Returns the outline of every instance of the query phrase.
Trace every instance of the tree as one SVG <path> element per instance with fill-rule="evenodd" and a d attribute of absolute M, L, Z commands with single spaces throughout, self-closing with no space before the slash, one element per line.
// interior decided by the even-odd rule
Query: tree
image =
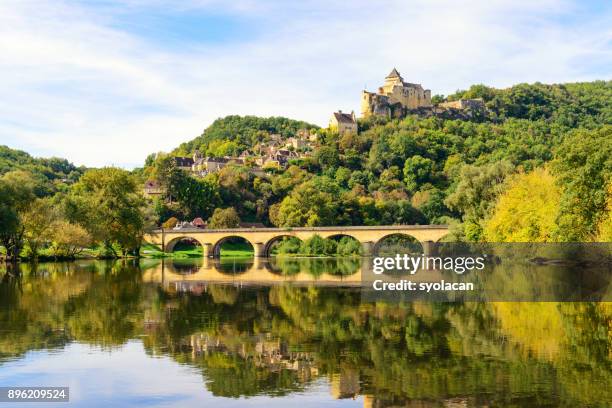
<path fill-rule="evenodd" d="M 337 247 L 337 254 L 345 256 L 354 255 L 359 255 L 361 252 L 361 243 L 355 239 L 351 237 L 347 236 L 342 236 L 338 242 Z"/>
<path fill-rule="evenodd" d="M 307 239 L 303 241 L 300 247 L 300 253 L 304 255 L 333 255 L 336 253 L 336 249 L 337 245 L 335 241 L 327 239 L 325 239 L 318 235 L 313 235 L 312 237 Z"/>
<path fill-rule="evenodd" d="M 166 229 L 170 229 L 175 227 L 178 224 L 179 220 L 175 217 L 171 217 L 162 223 L 162 228 Z"/>
<path fill-rule="evenodd" d="M 324 169 L 329 168 L 333 168 L 337 167 L 340 163 L 339 155 L 337 149 L 333 146 L 324 146 L 319 148 L 316 152 L 315 157 L 320 166 Z"/>
<path fill-rule="evenodd" d="M 546 169 L 538 169 L 530 173 L 517 175 L 511 178 L 505 191 L 500 196 L 494 208 L 491 218 L 485 222 L 484 231 L 484 236 L 488 242 L 547 242 L 552 241 L 557 229 L 556 220 L 561 193 L 554 178 Z"/>
<path fill-rule="evenodd" d="M 333 194 L 325 191 L 321 191 L 321 186 L 316 186 L 311 180 L 300 185 L 289 195 L 282 200 L 281 203 L 273 205 L 270 211 L 270 219 L 274 225 L 288 227 L 333 225 L 337 223 L 338 200 Z"/>
<path fill-rule="evenodd" d="M 508 175 L 513 171 L 514 167 L 508 162 L 502 161 L 497 163 L 481 166 L 466 165 L 462 167 L 457 185 L 454 192 L 449 195 L 445 200 L 445 204 L 450 208 L 461 213 L 465 224 L 466 237 L 471 240 L 480 240 L 482 232 L 482 222 L 489 214 L 498 196 L 503 189 L 502 184 Z"/>
<path fill-rule="evenodd" d="M 420 185 L 433 180 L 435 164 L 432 159 L 425 158 L 419 155 L 415 155 L 406 159 L 404 166 L 404 181 L 408 189 L 415 192 Z"/>
<path fill-rule="evenodd" d="M 205 218 L 211 214 L 215 207 L 220 202 L 219 197 L 219 192 L 217 186 L 207 179 L 197 179 L 185 174 L 181 171 L 182 175 L 175 185 L 176 186 L 175 195 L 179 202 L 183 210 L 183 214 L 189 218 L 201 217 Z"/>
<path fill-rule="evenodd" d="M 7 254 L 7 259 L 15 261 L 19 255 L 23 244 L 23 240 L 25 232 L 25 227 L 23 223 L 23 217 L 30 207 L 35 198 L 34 192 L 36 182 L 31 174 L 20 170 L 9 172 L 0 178 L 0 243 L 5 247 Z"/>
<path fill-rule="evenodd" d="M 92 240 L 91 236 L 84 228 L 79 225 L 70 223 L 65 220 L 55 221 L 52 227 L 52 244 L 51 246 L 54 256 L 73 258 L 80 253 L 86 248 L 92 244 Z"/>
<path fill-rule="evenodd" d="M 28 245 L 32 258 L 36 259 L 38 255 L 38 251 L 42 243 L 51 240 L 51 235 L 52 231 L 55 227 L 54 225 L 60 215 L 56 211 L 52 198 L 47 197 L 34 200 L 29 208 L 23 214 L 22 219 L 24 230 L 24 237 Z"/>
<path fill-rule="evenodd" d="M 612 183 L 609 183 L 607 189 L 607 208 L 606 213 L 599 224 L 597 230 L 598 230 L 597 241 L 602 242 L 612 242 Z"/>
<path fill-rule="evenodd" d="M 230 207 L 225 209 L 217 208 L 215 209 L 213 214 L 208 221 L 207 227 L 210 229 L 239 228 L 241 220 L 235 209 Z"/>
<path fill-rule="evenodd" d="M 563 241 L 584 241 L 594 239 L 597 233 L 598 226 L 608 214 L 607 203 L 607 187 L 612 181 L 612 126 L 606 126 L 600 129 L 592 131 L 582 130 L 575 132 L 565 140 L 559 149 L 553 164 L 553 170 L 563 191 L 561 199 L 561 210 L 559 218 L 559 238 Z"/>
<path fill-rule="evenodd" d="M 124 256 L 129 253 L 138 254 L 144 232 L 144 211 L 145 201 L 138 188 L 136 178 L 128 172 L 117 168 L 107 167 L 87 171 L 73 187 L 67 201 L 67 208 L 68 218 L 86 229 L 95 241 L 102 242 L 106 248 L 116 255 L 112 243 L 117 243 L 121 248 Z"/>

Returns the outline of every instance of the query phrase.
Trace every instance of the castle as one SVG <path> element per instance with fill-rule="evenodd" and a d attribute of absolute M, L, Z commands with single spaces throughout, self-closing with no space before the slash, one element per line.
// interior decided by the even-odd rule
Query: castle
<path fill-rule="evenodd" d="M 405 116 L 408 110 L 424 107 L 431 107 L 431 91 L 423 88 L 420 84 L 409 83 L 405 82 L 395 67 L 386 78 L 384 84 L 379 88 L 377 93 L 365 91 L 362 92 L 361 105 L 362 116 L 367 117 L 373 115 L 399 118 Z"/>

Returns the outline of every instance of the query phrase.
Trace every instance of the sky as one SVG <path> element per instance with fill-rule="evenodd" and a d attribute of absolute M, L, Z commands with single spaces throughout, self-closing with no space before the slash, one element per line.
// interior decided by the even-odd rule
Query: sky
<path fill-rule="evenodd" d="M 360 91 L 376 89 L 395 66 L 406 81 L 420 83 L 434 94 L 446 94 L 480 83 L 501 88 L 524 82 L 552 83 L 612 79 L 612 2 L 576 0 L 439 0 L 369 1 L 306 0 L 297 2 L 281 0 L 125 0 L 55 1 L 2 0 L 0 10 L 0 144 L 26 151 L 37 157 L 63 156 L 78 165 L 140 167 L 149 153 L 168 151 L 199 134 L 217 118 L 232 114 L 288 117 L 326 126 L 332 111 L 359 111 Z"/>

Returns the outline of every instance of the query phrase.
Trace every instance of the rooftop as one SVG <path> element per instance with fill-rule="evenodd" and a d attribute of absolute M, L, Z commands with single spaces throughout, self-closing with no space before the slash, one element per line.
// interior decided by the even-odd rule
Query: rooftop
<path fill-rule="evenodd" d="M 350 114 L 339 112 L 334 112 L 334 116 L 338 122 L 347 123 L 355 123 L 355 121 L 352 115 Z"/>

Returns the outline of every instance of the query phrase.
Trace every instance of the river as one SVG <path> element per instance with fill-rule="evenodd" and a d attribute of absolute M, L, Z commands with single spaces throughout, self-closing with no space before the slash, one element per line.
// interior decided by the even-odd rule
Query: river
<path fill-rule="evenodd" d="M 557 407 L 609 407 L 612 400 L 612 303 L 561 302 L 472 302 L 438 303 L 423 301 L 392 303 L 363 301 L 356 277 L 359 260 L 263 260 L 265 267 L 236 259 L 210 265 L 204 259 L 166 261 L 147 259 L 137 262 L 80 261 L 65 263 L 20 264 L 17 270 L 0 266 L 0 386 L 69 386 L 71 403 L 57 406 L 92 407 L 124 406 L 305 407 L 480 407 L 484 406 Z"/>

